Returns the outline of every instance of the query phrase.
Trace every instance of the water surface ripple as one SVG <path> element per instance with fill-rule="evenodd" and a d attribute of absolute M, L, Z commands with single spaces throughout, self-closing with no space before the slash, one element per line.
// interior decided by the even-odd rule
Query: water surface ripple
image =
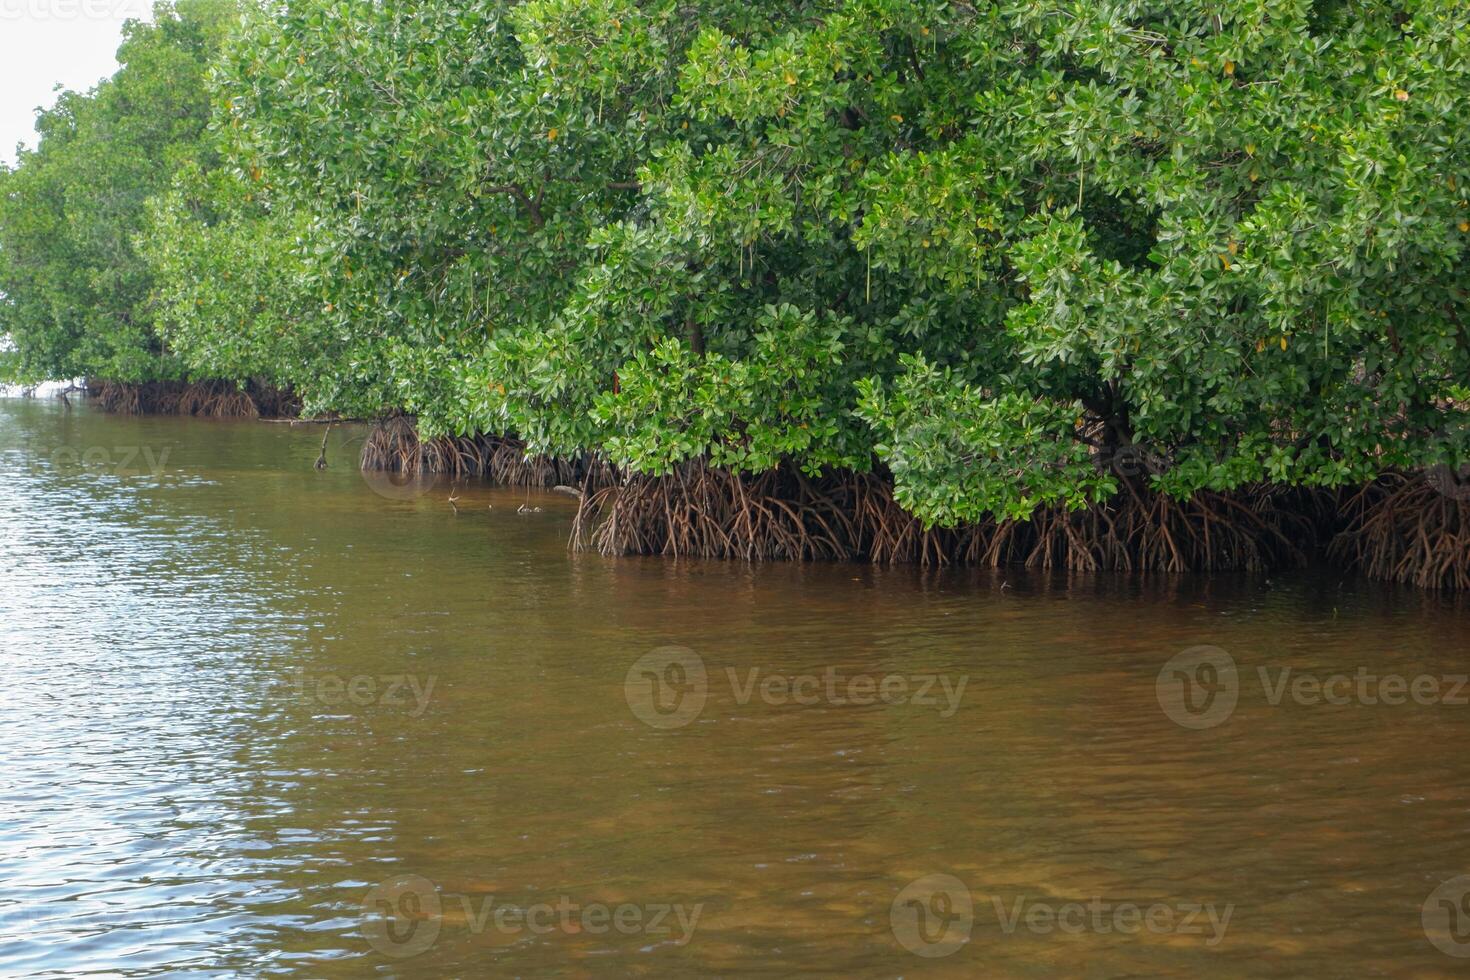
<path fill-rule="evenodd" d="M 1470 964 L 1470 884 L 1433 891 L 1470 871 L 1470 705 L 1454 703 L 1453 678 L 1466 672 L 1470 620 L 1463 602 L 1326 574 L 1138 580 L 856 566 L 609 560 L 565 549 L 573 503 L 565 497 L 471 485 L 385 495 L 354 471 L 354 431 L 334 429 L 328 471 L 312 469 L 323 431 L 315 426 L 110 417 L 41 400 L 0 400 L 0 976 L 640 976 L 817 973 L 838 976 L 1461 976 Z M 1388 677 L 1436 679 L 1437 698 L 1374 698 Z M 1329 682 L 1330 700 L 1292 682 Z"/>

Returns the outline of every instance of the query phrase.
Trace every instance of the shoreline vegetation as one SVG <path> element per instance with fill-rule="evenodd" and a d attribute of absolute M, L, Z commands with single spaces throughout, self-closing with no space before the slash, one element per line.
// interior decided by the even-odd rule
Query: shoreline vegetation
<path fill-rule="evenodd" d="M 894 500 L 892 476 L 873 472 L 808 477 L 789 464 L 758 474 L 736 473 L 696 460 L 663 477 L 620 472 L 615 465 L 589 454 L 572 460 L 528 454 L 525 442 L 512 437 L 420 436 L 413 418 L 401 415 L 374 421 L 300 418 L 300 399 L 266 386 L 213 383 L 138 387 L 90 381 L 83 390 L 105 411 L 122 414 L 170 414 L 305 422 L 369 424 L 357 465 L 366 470 L 484 480 L 498 485 L 575 490 L 579 503 L 571 535 L 572 546 L 611 556 L 654 555 L 747 560 L 827 560 L 1123 572 L 1275 571 L 1318 562 L 1427 589 L 1470 590 L 1470 485 L 1447 468 L 1420 473 L 1387 473 L 1362 488 L 1307 490 L 1263 484 L 1227 494 L 1201 492 L 1180 502 L 1149 488 L 1135 465 L 1143 456 L 1122 454 L 1110 463 L 1123 488 L 1117 496 L 1080 509 L 1040 508 L 1026 519 L 990 521 L 951 528 L 928 527 Z"/>
<path fill-rule="evenodd" d="M 362 467 L 581 490 L 572 543 L 608 554 L 1010 565 L 1092 571 L 1266 571 L 1318 561 L 1427 589 L 1470 590 L 1470 132 L 1459 119 L 1470 92 L 1470 9 L 1428 4 L 1075 4 L 974 5 L 852 0 L 809 11 L 780 4 L 611 0 L 340 5 L 328 0 L 176 0 L 126 30 L 117 75 L 40 113 L 37 145 L 0 173 L 0 382 L 83 376 L 102 409 L 209 417 L 371 419 Z"/>

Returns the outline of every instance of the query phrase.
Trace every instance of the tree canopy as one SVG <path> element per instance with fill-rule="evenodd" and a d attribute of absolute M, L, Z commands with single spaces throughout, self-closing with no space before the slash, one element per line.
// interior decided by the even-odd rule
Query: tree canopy
<path fill-rule="evenodd" d="M 87 93 L 66 92 L 37 118 L 38 146 L 21 150 L 13 168 L 0 168 L 0 334 L 8 335 L 14 348 L 3 369 L 10 380 L 24 381 L 95 376 L 128 382 L 180 377 L 183 367 L 159 335 L 149 301 L 155 277 L 135 241 L 143 228 L 149 199 L 169 187 L 174 172 L 188 160 L 209 168 L 218 166 L 213 140 L 204 138 L 211 109 L 204 79 L 223 39 L 238 15 L 238 8 L 225 0 L 181 0 L 156 6 L 152 22 L 129 21 L 124 28 L 117 73 Z"/>
<path fill-rule="evenodd" d="M 885 471 L 903 506 L 933 525 L 1028 515 L 1041 505 L 1084 506 L 1117 492 L 1129 466 L 1175 497 L 1262 482 L 1313 487 L 1361 484 L 1388 470 L 1470 461 L 1466 248 L 1470 240 L 1470 7 L 1460 2 L 918 2 L 879 0 L 819 3 L 532 0 L 523 3 L 282 0 L 248 6 L 204 86 L 205 30 L 182 1 L 154 28 L 134 27 L 124 72 L 89 96 L 68 96 L 42 119 L 43 143 L 2 179 L 3 324 L 31 372 L 266 376 L 299 389 L 311 410 L 416 414 L 425 433 L 514 433 L 540 454 L 600 453 L 630 473 L 661 474 L 694 459 L 735 470 Z M 144 56 L 187 62 L 127 95 Z M 120 145 L 109 123 L 151 106 Z M 197 138 L 208 101 L 214 113 L 208 152 Z M 122 231 L 137 225 L 145 262 Z"/>

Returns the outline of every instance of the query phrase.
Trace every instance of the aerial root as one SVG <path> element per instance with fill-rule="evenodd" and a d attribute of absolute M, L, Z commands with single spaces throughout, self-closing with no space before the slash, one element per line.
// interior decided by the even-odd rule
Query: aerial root
<path fill-rule="evenodd" d="M 573 530 L 573 540 L 607 554 L 658 554 L 675 556 L 762 559 L 837 559 L 853 557 L 854 530 L 851 517 L 808 481 L 795 478 L 788 467 L 753 476 L 716 468 L 697 461 L 681 465 L 669 476 L 630 475 L 625 482 L 584 493 Z"/>
<path fill-rule="evenodd" d="M 612 555 L 642 554 L 758 560 L 781 559 L 864 559 L 876 563 L 1010 565 L 1079 571 L 1184 571 L 1256 570 L 1304 564 L 1315 534 L 1313 521 L 1285 491 L 1260 487 L 1230 494 L 1202 492 L 1182 501 L 1129 482 L 1112 500 L 1076 511 L 1054 506 L 1038 509 L 1029 519 L 984 522 L 953 529 L 928 528 L 895 501 L 890 480 L 874 473 L 812 477 L 789 465 L 759 474 L 736 473 L 693 461 L 664 476 L 637 475 L 585 494 L 573 528 L 573 543 Z"/>
<path fill-rule="evenodd" d="M 217 418 L 291 417 L 300 414 L 301 403 L 294 394 L 260 382 L 249 382 L 243 389 L 234 382 L 217 380 L 189 383 L 165 381 L 136 383 L 89 379 L 85 388 L 100 409 L 109 413 L 130 415 L 171 414 Z"/>
<path fill-rule="evenodd" d="M 873 474 L 846 473 L 838 477 L 814 478 L 790 464 L 759 474 L 740 473 L 692 461 L 661 477 L 640 475 L 584 493 L 573 531 L 573 542 L 609 554 L 650 554 L 754 560 L 840 560 L 864 557 L 876 562 L 948 562 L 955 532 L 927 529 L 894 501 L 889 482 Z"/>
<path fill-rule="evenodd" d="M 1329 552 L 1333 560 L 1375 578 L 1408 583 L 1424 589 L 1470 590 L 1470 493 L 1462 483 L 1441 479 L 1439 473 L 1389 474 L 1344 499 L 1342 506 L 1342 529 L 1332 541 Z"/>
<path fill-rule="evenodd" d="M 446 435 L 421 439 L 413 417 L 400 415 L 379 420 L 365 439 L 360 462 L 363 469 L 400 472 L 411 477 L 426 474 L 445 474 L 454 479 L 484 477 L 503 485 L 533 487 L 552 487 L 558 485 L 581 485 L 590 476 L 598 487 L 614 477 L 609 466 L 591 457 L 568 459 L 526 453 L 525 444 L 516 438 L 481 434 L 465 436 Z"/>
<path fill-rule="evenodd" d="M 1059 507 L 1040 508 L 1028 521 L 1000 522 L 989 535 L 976 536 L 968 560 L 993 567 L 1010 564 L 1081 571 L 1256 571 L 1304 565 L 1316 535 L 1311 517 L 1288 505 L 1287 494 L 1272 487 L 1256 487 L 1229 493 L 1199 491 L 1183 501 L 1127 480 L 1118 494 L 1109 500 L 1074 511 Z"/>

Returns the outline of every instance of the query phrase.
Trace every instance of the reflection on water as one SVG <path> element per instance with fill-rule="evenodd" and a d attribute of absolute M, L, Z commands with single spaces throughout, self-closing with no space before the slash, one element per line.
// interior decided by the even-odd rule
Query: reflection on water
<path fill-rule="evenodd" d="M 171 974 L 344 976 L 773 974 L 1015 976 L 1461 975 L 1470 945 L 1470 815 L 1470 686 L 1460 692 L 1470 620 L 1461 602 L 1321 575 L 1147 581 L 848 566 L 613 560 L 567 552 L 568 498 L 474 486 L 385 494 L 354 472 L 352 431 L 333 430 L 328 471 L 312 469 L 323 432 L 316 426 L 106 417 L 49 400 L 0 399 L 0 975 Z"/>

